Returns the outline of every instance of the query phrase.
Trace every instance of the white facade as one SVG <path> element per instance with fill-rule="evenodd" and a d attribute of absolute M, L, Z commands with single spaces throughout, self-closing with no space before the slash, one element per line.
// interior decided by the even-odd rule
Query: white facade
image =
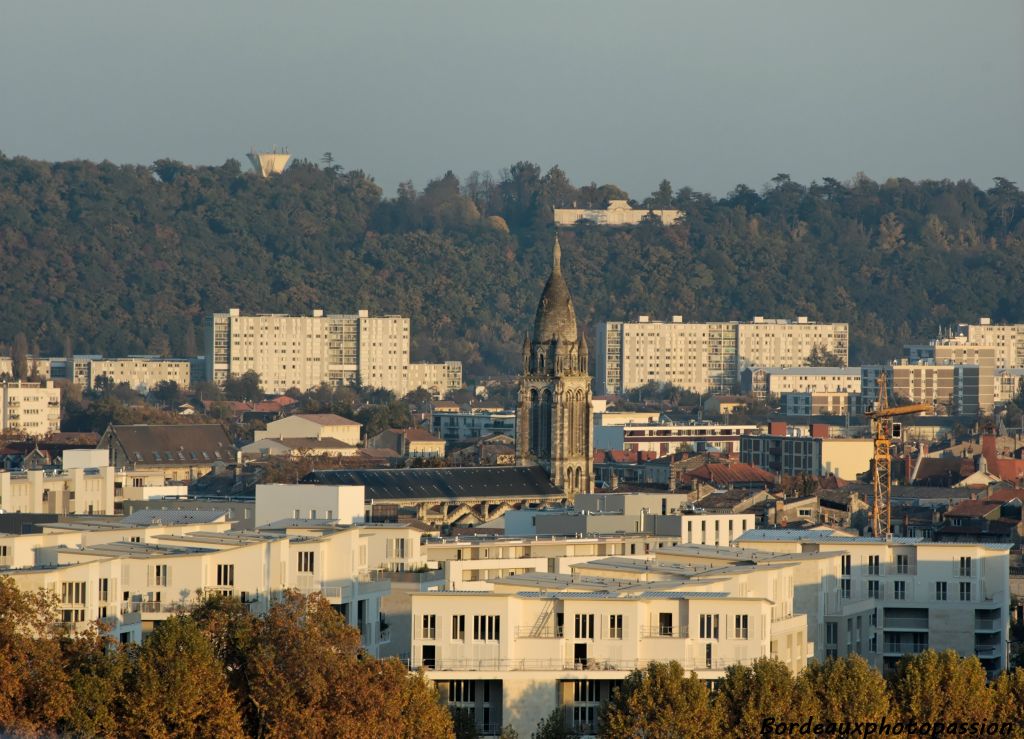
<path fill-rule="evenodd" d="M 255 527 L 265 526 L 276 521 L 304 519 L 344 524 L 361 523 L 364 518 L 364 490 L 362 486 L 295 484 L 258 484 L 255 493 Z"/>
<path fill-rule="evenodd" d="M 597 225 L 614 226 L 637 225 L 646 217 L 652 214 L 665 225 L 671 225 L 682 219 L 684 215 L 682 211 L 671 209 L 660 209 L 632 208 L 626 200 L 609 200 L 609 207 L 601 209 L 554 208 L 554 221 L 557 226 L 571 226 L 582 220 L 588 221 Z"/>
<path fill-rule="evenodd" d="M 600 393 L 619 393 L 641 387 L 650 382 L 669 383 L 700 393 L 728 393 L 735 387 L 743 370 L 750 367 L 792 367 L 804 365 L 815 348 L 833 353 L 848 363 L 848 323 L 816 323 L 799 316 L 795 321 L 757 317 L 751 322 L 684 323 L 681 316 L 673 316 L 671 321 L 652 321 L 645 315 L 635 322 L 609 322 L 598 325 L 597 378 Z"/>
<path fill-rule="evenodd" d="M 58 594 L 63 621 L 83 629 L 96 619 L 104 620 L 123 641 L 136 641 L 156 623 L 179 611 L 194 606 L 201 592 L 212 591 L 241 599 L 256 613 L 264 612 L 272 599 L 288 588 L 304 593 L 321 592 L 362 635 L 363 645 L 374 656 L 391 636 L 379 605 L 389 590 L 388 582 L 372 582 L 369 576 L 367 546 L 359 528 L 298 527 L 279 532 L 229 532 L 193 531 L 145 539 L 141 530 L 120 531 L 122 539 L 85 543 L 50 550 L 57 561 L 4 570 L 21 589 L 46 588 Z"/>
<path fill-rule="evenodd" d="M 450 590 L 412 594 L 412 667 L 423 667 L 450 702 L 471 710 L 482 734 L 497 734 L 497 727 L 510 724 L 524 737 L 556 707 L 562 707 L 576 732 L 594 734 L 601 703 L 608 699 L 611 689 L 634 669 L 655 661 L 675 660 L 704 680 L 719 680 L 728 666 L 775 655 L 796 671 L 815 653 L 808 639 L 808 616 L 793 611 L 796 563 L 788 563 L 752 570 L 678 566 L 661 558 L 666 549 L 650 557 L 612 557 L 580 562 L 570 568 L 573 574 L 522 574 L 495 578 L 486 591 Z"/>
<path fill-rule="evenodd" d="M 0 511 L 7 513 L 46 513 L 62 515 L 75 514 L 113 515 L 122 488 L 115 488 L 115 471 L 108 463 L 98 467 L 77 466 L 78 462 L 69 459 L 61 470 L 0 471 Z"/>
<path fill-rule="evenodd" d="M 433 435 L 448 442 L 453 442 L 484 437 L 494 434 L 503 434 L 515 439 L 516 421 L 514 411 L 471 410 L 454 412 L 448 411 L 434 411 L 431 415 L 431 425 L 430 430 Z"/>
<path fill-rule="evenodd" d="M 765 369 L 766 390 L 769 395 L 778 396 L 788 392 L 809 393 L 861 393 L 861 368 L 831 367 L 776 367 Z"/>
<path fill-rule="evenodd" d="M 759 530 L 745 533 L 737 542 L 740 547 L 780 553 L 816 552 L 839 554 L 842 558 L 839 580 L 823 593 L 827 610 L 816 639 L 825 644 L 827 654 L 842 654 L 846 644 L 862 644 L 865 632 L 868 636 L 868 651 L 860 653 L 877 667 L 892 670 L 901 655 L 930 649 L 941 650 L 952 649 L 965 656 L 977 656 L 992 676 L 1007 666 L 1006 643 L 1009 625 L 1009 544 L 949 543 L 897 537 L 887 541 L 873 538 L 832 536 L 827 533 Z M 871 607 L 866 624 L 848 612 L 852 605 L 866 600 Z"/>
<path fill-rule="evenodd" d="M 60 410 L 61 390 L 51 381 L 40 383 L 35 382 L 14 381 L 3 383 L 0 393 L 0 432 L 21 433 L 30 436 L 42 436 L 60 431 Z"/>
<path fill-rule="evenodd" d="M 260 374 L 264 392 L 281 394 L 293 386 L 305 390 L 326 383 L 330 385 L 359 383 L 368 387 L 384 388 L 400 396 L 419 387 L 411 385 L 411 378 L 434 381 L 439 377 L 448 388 L 457 380 L 461 387 L 461 363 L 451 361 L 410 370 L 410 319 L 402 316 L 370 316 L 366 309 L 355 315 L 326 315 L 320 309 L 307 316 L 272 314 L 245 315 L 233 307 L 229 312 L 212 314 L 207 320 L 207 379 L 221 385 L 231 375 L 240 375 L 251 370 Z"/>
<path fill-rule="evenodd" d="M 90 360 L 89 365 L 90 386 L 94 387 L 99 377 L 106 377 L 114 385 L 126 383 L 139 394 L 146 394 L 160 382 L 174 382 L 182 389 L 188 388 L 191 381 L 191 362 L 187 359 L 167 359 L 156 357 L 130 357 L 128 358 Z"/>
<path fill-rule="evenodd" d="M 332 414 L 296 414 L 284 418 L 269 422 L 264 430 L 256 430 L 253 438 L 257 441 L 264 439 L 319 439 L 330 438 L 355 446 L 360 443 L 361 423 Z"/>
<path fill-rule="evenodd" d="M 463 385 L 462 372 L 462 363 L 458 361 L 448 361 L 440 363 L 409 363 L 408 387 L 410 391 L 421 388 L 430 392 L 434 397 L 442 398 L 450 393 L 460 389 Z"/>
<path fill-rule="evenodd" d="M 731 452 L 739 452 L 740 437 L 757 433 L 760 427 L 754 425 L 732 424 L 710 424 L 630 423 L 619 425 L 605 426 L 599 419 L 594 428 L 594 449 L 654 452 L 664 456 L 681 448 L 699 450 L 709 446 Z"/>

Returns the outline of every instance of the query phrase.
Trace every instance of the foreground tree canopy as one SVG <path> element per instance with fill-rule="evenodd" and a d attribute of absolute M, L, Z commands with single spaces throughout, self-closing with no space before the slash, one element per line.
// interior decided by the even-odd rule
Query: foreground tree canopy
<path fill-rule="evenodd" d="M 191 738 L 378 736 L 441 739 L 454 736 L 451 713 L 439 702 L 436 688 L 419 674 L 410 673 L 400 661 L 375 659 L 361 650 L 359 634 L 319 595 L 304 597 L 289 592 L 264 615 L 256 618 L 239 600 L 216 597 L 206 601 L 190 614 L 175 615 L 160 623 L 142 645 L 116 646 L 97 632 L 75 637 L 61 630 L 53 594 L 20 592 L 8 578 L 0 578 L 0 734 L 116 737 Z"/>
<path fill-rule="evenodd" d="M 461 182 L 450 172 L 418 191 L 408 182 L 391 199 L 363 172 L 297 161 L 282 175 L 265 180 L 244 172 L 234 159 L 218 167 L 192 167 L 165 159 L 150 167 L 84 162 L 51 163 L 0 156 L 0 289 L 5 298 L 0 343 L 34 346 L 51 355 L 88 351 L 113 355 L 142 352 L 193 354 L 202 344 L 201 316 L 236 306 L 248 311 L 305 313 L 316 306 L 337 312 L 400 313 L 412 317 L 414 359 L 462 358 L 469 374 L 511 371 L 550 260 L 552 206 L 599 207 L 626 194 L 613 185 L 573 185 L 564 172 L 520 161 L 496 177 L 474 173 Z M 939 327 L 989 314 L 995 320 L 1024 321 L 1024 295 L 1015 289 L 1014 277 L 1024 271 L 1024 196 L 1014 183 L 999 178 L 987 191 L 969 182 L 854 179 L 846 183 L 829 178 L 803 186 L 781 173 L 759 192 L 740 184 L 723 199 L 663 182 L 648 196 L 633 194 L 638 207 L 675 207 L 687 213 L 682 224 L 667 227 L 651 222 L 622 230 L 585 225 L 565 230 L 561 240 L 581 321 L 592 331 L 598 321 L 681 314 L 688 320 L 750 319 L 754 314 L 850 321 L 853 362 L 883 360 L 907 341 L 932 337 Z"/>

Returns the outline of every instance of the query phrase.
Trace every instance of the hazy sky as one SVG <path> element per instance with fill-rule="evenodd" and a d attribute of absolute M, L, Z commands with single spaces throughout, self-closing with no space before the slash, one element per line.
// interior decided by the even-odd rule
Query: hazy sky
<path fill-rule="evenodd" d="M 215 165 L 255 147 L 287 146 L 294 155 L 317 159 L 327 150 L 346 168 L 363 168 L 392 194 L 398 182 L 411 178 L 418 187 L 446 171 L 498 170 L 521 159 L 563 167 L 575 183 L 613 182 L 642 198 L 663 179 L 721 195 L 739 182 L 758 188 L 780 171 L 804 182 L 829 175 L 845 180 L 860 170 L 872 177 L 969 178 L 986 188 L 997 175 L 1024 183 L 1024 3 L 1019 0 L 803 0 L 799 1 L 489 0 L 326 0 L 321 2 L 241 0 L 0 0 L 0 152 L 54 160 L 83 158 L 147 164 L 162 157 Z"/>

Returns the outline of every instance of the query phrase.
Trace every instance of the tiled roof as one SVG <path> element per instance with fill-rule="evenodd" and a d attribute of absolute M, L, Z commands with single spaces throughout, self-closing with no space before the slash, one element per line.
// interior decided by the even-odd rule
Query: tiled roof
<path fill-rule="evenodd" d="M 1001 502 L 989 500 L 963 500 L 948 509 L 945 514 L 948 517 L 975 518 L 985 517 L 993 511 L 1001 508 Z"/>
<path fill-rule="evenodd" d="M 445 501 L 465 499 L 562 499 L 564 494 L 551 483 L 543 469 L 537 466 L 503 466 L 498 467 L 442 468 L 418 468 L 378 470 L 358 470 L 342 469 L 310 472 L 302 482 L 337 485 L 364 485 L 366 499 L 414 502 Z"/>
<path fill-rule="evenodd" d="M 217 461 L 234 462 L 235 448 L 223 427 L 218 424 L 197 424 L 163 425 L 138 424 L 134 425 L 111 425 L 108 432 L 112 435 L 111 445 L 120 444 L 129 462 L 135 465 L 165 466 L 169 464 L 209 464 Z"/>
<path fill-rule="evenodd" d="M 336 426 L 340 425 L 349 426 L 362 426 L 358 422 L 342 417 L 336 414 L 327 413 L 325 414 L 296 414 L 292 417 L 297 417 L 325 426 Z"/>

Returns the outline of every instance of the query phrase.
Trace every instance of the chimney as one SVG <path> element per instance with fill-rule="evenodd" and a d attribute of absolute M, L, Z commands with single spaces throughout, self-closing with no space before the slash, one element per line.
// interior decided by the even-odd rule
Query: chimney
<path fill-rule="evenodd" d="M 985 433 L 982 437 L 982 454 L 989 468 L 993 466 L 997 458 L 996 445 L 996 438 L 994 434 L 990 433 Z"/>

